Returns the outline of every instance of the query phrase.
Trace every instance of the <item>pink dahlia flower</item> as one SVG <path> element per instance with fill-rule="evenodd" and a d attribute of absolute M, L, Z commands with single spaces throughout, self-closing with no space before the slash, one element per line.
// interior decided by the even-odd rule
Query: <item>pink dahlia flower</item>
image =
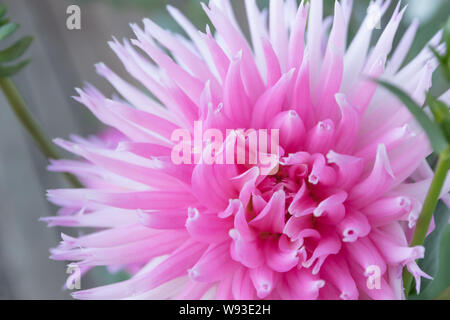
<path fill-rule="evenodd" d="M 70 141 L 56 140 L 57 144 L 84 159 L 52 162 L 51 170 L 72 172 L 84 182 L 86 189 L 49 190 L 49 200 L 62 207 L 59 216 L 44 219 L 52 226 L 93 227 L 93 233 L 75 238 L 65 235 L 61 244 L 52 251 L 52 259 L 72 261 L 83 273 L 96 266 L 124 268 L 132 273 L 131 279 L 111 285 L 75 292 L 74 297 L 84 299 L 201 299 L 403 299 L 401 273 L 404 266 L 415 276 L 418 290 L 421 277 L 427 277 L 415 263 L 424 256 L 424 247 L 407 247 L 431 179 L 425 161 L 431 150 L 427 138 L 404 106 L 370 79 L 381 77 L 402 87 L 419 103 L 423 103 L 437 64 L 427 47 L 403 68 L 403 63 L 418 28 L 414 21 L 390 57 L 393 41 L 405 10 L 398 5 L 375 46 L 370 48 L 372 31 L 389 7 L 390 1 L 375 1 L 355 38 L 346 47 L 352 0 L 336 2 L 334 16 L 323 20 L 322 0 L 315 0 L 297 7 L 296 0 L 270 0 L 270 11 L 259 11 L 254 0 L 245 0 L 251 36 L 251 45 L 247 41 L 235 18 L 228 0 L 217 0 L 202 6 L 217 31 L 201 33 L 175 8 L 169 7 L 169 12 L 191 38 L 186 39 L 161 28 L 149 19 L 144 20 L 145 30 L 133 24 L 136 40 L 109 43 L 130 74 L 152 93 L 152 97 L 128 83 L 102 63 L 96 70 L 113 85 L 122 97 L 109 99 L 91 86 L 79 91 L 77 100 L 87 106 L 102 122 L 116 130 L 100 137 L 87 140 L 77 137 Z M 202 130 L 214 129 L 226 134 L 226 139 L 215 149 L 214 158 L 236 146 L 242 137 L 235 129 L 277 129 L 279 141 L 270 175 L 262 175 L 262 165 L 198 162 L 177 164 L 173 160 L 175 142 L 172 134 L 181 128 L 193 135 L 196 121 L 202 121 Z M 211 151 L 210 141 L 193 153 Z M 439 47 L 440 33 L 429 44 Z M 449 104 L 449 93 L 441 98 Z M 188 150 L 193 146 L 184 140 Z"/>

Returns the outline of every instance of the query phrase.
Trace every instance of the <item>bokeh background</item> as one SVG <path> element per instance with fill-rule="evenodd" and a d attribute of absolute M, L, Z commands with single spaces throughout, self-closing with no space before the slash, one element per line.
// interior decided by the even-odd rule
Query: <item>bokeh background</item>
<path fill-rule="evenodd" d="M 71 134 L 90 135 L 101 129 L 100 125 L 85 109 L 71 98 L 74 93 L 74 87 L 82 86 L 85 81 L 91 82 L 107 94 L 112 94 L 112 88 L 96 74 L 93 65 L 101 60 L 125 76 L 123 68 L 106 43 L 113 35 L 119 38 L 133 36 L 128 24 L 132 22 L 139 22 L 145 17 L 149 17 L 165 27 L 177 31 L 182 32 L 169 16 L 165 8 L 168 3 L 179 8 L 203 31 L 208 21 L 197 0 L 5 0 L 11 20 L 21 24 L 20 35 L 32 34 L 36 39 L 28 54 L 32 59 L 32 63 L 14 78 L 30 109 L 50 137 L 67 137 Z M 57 245 L 62 231 L 70 233 L 74 231 L 47 228 L 44 223 L 37 221 L 41 217 L 55 214 L 56 208 L 46 202 L 45 189 L 62 187 L 66 184 L 60 177 L 45 170 L 46 162 L 14 117 L 2 94 L 0 94 L 0 299 L 70 299 L 70 293 L 61 289 L 66 278 L 66 263 L 48 260 L 49 248 Z M 409 7 L 400 31 L 401 35 L 414 17 L 418 18 L 422 24 L 409 58 L 418 53 L 423 46 L 444 24 L 450 14 L 450 0 L 403 0 Z M 110 274 L 103 268 L 98 268 L 82 279 L 82 289 L 127 278 L 124 273 Z M 66 9 L 71 4 L 78 4 L 81 9 L 82 29 L 69 31 L 66 27 Z M 350 33 L 354 35 L 365 14 L 369 0 L 355 0 Z M 246 30 L 244 0 L 232 0 L 238 18 Z M 435 77 L 433 90 L 435 94 L 442 93 L 448 86 L 438 72 Z M 449 274 L 441 272 L 436 290 L 450 286 Z M 325 0 L 325 15 L 332 15 L 334 0 Z M 267 6 L 270 0 L 259 0 L 260 6 Z M 382 28 L 387 24 L 388 13 L 382 23 Z"/>

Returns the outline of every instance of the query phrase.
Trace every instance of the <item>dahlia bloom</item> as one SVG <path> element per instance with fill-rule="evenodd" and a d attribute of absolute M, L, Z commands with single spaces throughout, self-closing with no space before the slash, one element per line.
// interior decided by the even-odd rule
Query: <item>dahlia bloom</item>
<path fill-rule="evenodd" d="M 418 24 L 413 22 L 394 51 L 393 41 L 405 10 L 398 5 L 374 47 L 370 48 L 372 31 L 390 6 L 390 1 L 375 1 L 355 38 L 347 45 L 347 31 L 352 9 L 352 0 L 336 1 L 334 15 L 323 20 L 323 5 L 321 0 L 298 4 L 295 0 L 271 0 L 269 10 L 260 11 L 254 0 L 245 0 L 251 38 L 249 45 L 235 18 L 229 0 L 216 0 L 202 6 L 217 31 L 198 32 L 178 10 L 172 7 L 167 9 L 191 39 L 187 39 L 161 28 L 149 19 L 144 19 L 145 29 L 131 24 L 137 39 L 109 42 L 128 72 L 154 95 L 149 95 L 120 77 L 104 64 L 97 64 L 97 72 L 113 85 L 121 97 L 107 98 L 92 86 L 79 90 L 76 98 L 112 129 L 103 135 L 87 139 L 73 137 L 71 141 L 55 140 L 58 145 L 79 156 L 79 160 L 53 161 L 49 169 L 73 173 L 81 179 L 86 189 L 48 190 L 49 200 L 62 208 L 57 217 L 44 218 L 51 226 L 90 227 L 94 232 L 75 238 L 63 234 L 61 244 L 50 252 L 53 259 L 71 261 L 84 273 L 96 266 L 127 269 L 133 276 L 127 281 L 73 293 L 75 298 L 87 299 L 403 299 L 401 270 L 405 266 L 415 276 L 418 291 L 421 277 L 427 277 L 415 263 L 424 256 L 424 247 L 409 247 L 408 243 L 431 180 L 425 159 L 432 152 L 427 137 L 404 106 L 395 98 L 377 86 L 373 79 L 383 78 L 403 88 L 419 103 L 423 104 L 437 63 L 427 47 L 403 68 L 403 62 L 414 39 Z M 202 121 L 202 130 L 215 129 L 225 134 L 225 139 L 214 156 L 223 155 L 227 146 L 235 147 L 241 138 L 236 129 L 278 129 L 279 147 L 274 154 L 277 161 L 270 174 L 264 176 L 260 165 L 198 162 L 179 164 L 173 162 L 173 132 L 181 128 L 194 135 L 195 121 Z M 443 34 L 439 33 L 429 42 L 438 47 Z M 210 141 L 196 154 L 210 150 Z M 450 103 L 448 92 L 441 99 Z M 443 195 L 447 197 L 449 186 L 448 182 Z"/>

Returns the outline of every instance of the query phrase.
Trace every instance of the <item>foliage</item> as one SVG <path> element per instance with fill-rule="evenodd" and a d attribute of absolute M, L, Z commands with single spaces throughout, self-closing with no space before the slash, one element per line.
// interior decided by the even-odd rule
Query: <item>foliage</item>
<path fill-rule="evenodd" d="M 31 44 L 34 39 L 30 36 L 25 36 L 14 43 L 10 46 L 5 49 L 0 50 L 0 78 L 10 77 L 16 74 L 28 64 L 30 60 L 25 60 L 17 62 L 25 53 Z M 7 38 L 11 36 L 18 30 L 19 26 L 17 23 L 10 22 L 8 18 L 5 17 L 7 10 L 6 5 L 0 3 L 0 42 Z"/>

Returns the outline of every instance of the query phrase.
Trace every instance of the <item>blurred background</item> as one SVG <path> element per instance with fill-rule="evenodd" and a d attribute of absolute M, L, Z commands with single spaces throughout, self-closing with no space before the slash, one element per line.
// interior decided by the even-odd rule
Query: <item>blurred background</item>
<path fill-rule="evenodd" d="M 168 3 L 179 8 L 203 31 L 208 22 L 198 0 L 5 0 L 11 20 L 22 24 L 17 37 L 29 34 L 34 36 L 35 40 L 28 54 L 33 62 L 13 79 L 26 101 L 29 108 L 49 136 L 67 138 L 70 134 L 89 135 L 101 129 L 99 123 L 85 109 L 71 98 L 74 93 L 74 87 L 82 86 L 85 81 L 92 83 L 108 95 L 113 93 L 112 88 L 94 72 L 94 64 L 103 61 L 119 73 L 125 75 L 124 69 L 107 44 L 113 34 L 118 38 L 133 36 L 129 26 L 129 22 L 139 22 L 145 17 L 149 17 L 165 27 L 177 31 L 182 32 L 170 18 L 165 8 Z M 70 299 L 69 292 L 61 290 L 66 278 L 66 263 L 48 260 L 49 248 L 57 245 L 62 231 L 73 235 L 73 231 L 57 229 L 48 229 L 44 223 L 37 221 L 41 217 L 54 215 L 57 209 L 46 202 L 45 189 L 64 187 L 65 183 L 59 176 L 46 171 L 46 162 L 14 117 L 2 94 L 0 94 L 0 299 Z M 399 34 L 402 34 L 413 18 L 419 18 L 421 26 L 409 58 L 415 55 L 444 24 L 450 14 L 450 0 L 403 0 L 409 7 Z M 98 268 L 83 278 L 81 285 L 83 289 L 127 278 L 125 274 L 110 274 L 103 268 Z M 66 9 L 72 3 L 81 7 L 81 30 L 67 30 L 66 25 Z M 355 0 L 350 32 L 353 36 L 365 15 L 369 0 Z M 232 0 L 237 16 L 246 30 L 244 0 Z M 437 96 L 447 87 L 440 74 L 436 73 L 433 90 Z M 334 0 L 325 0 L 325 15 L 333 14 Z M 270 0 L 259 0 L 260 6 L 267 6 Z M 387 14 L 382 23 L 383 28 L 391 14 Z M 450 285 L 450 279 L 441 280 L 447 283 L 446 287 Z"/>

